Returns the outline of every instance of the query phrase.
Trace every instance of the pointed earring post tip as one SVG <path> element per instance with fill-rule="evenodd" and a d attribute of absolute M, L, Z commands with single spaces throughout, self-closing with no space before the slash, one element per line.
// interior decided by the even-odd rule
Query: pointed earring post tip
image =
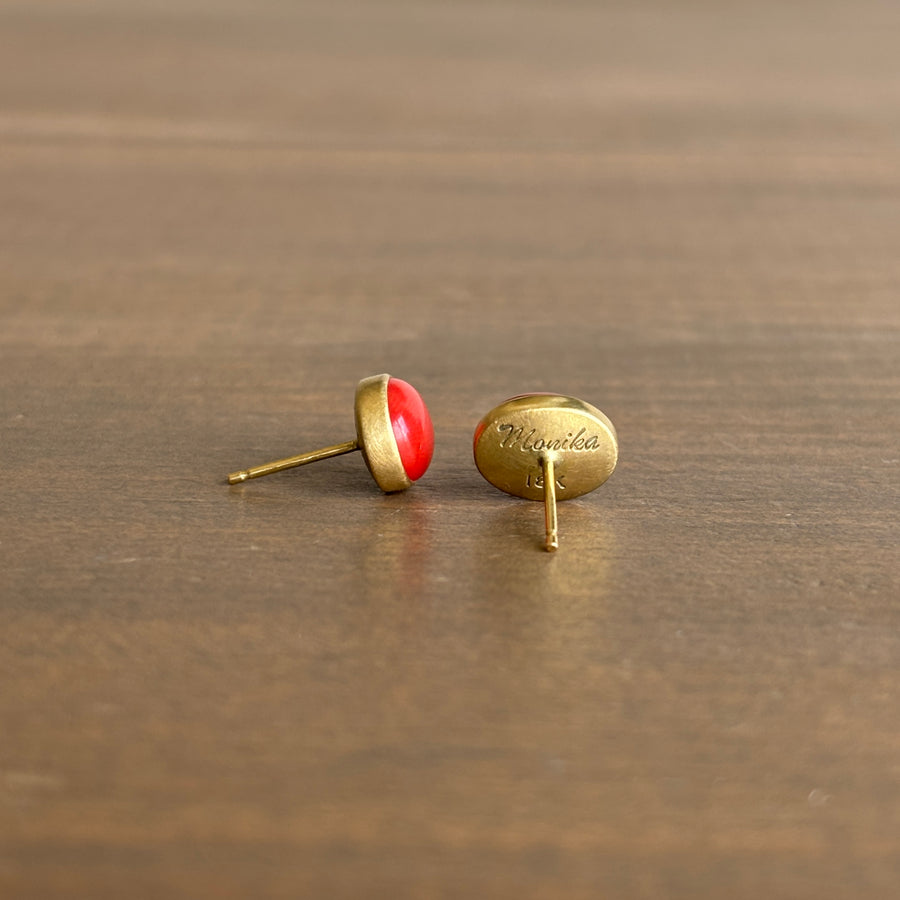
<path fill-rule="evenodd" d="M 320 460 L 352 452 L 360 448 L 357 440 L 350 441 L 313 451 L 264 464 L 248 469 L 234 472 L 228 475 L 227 479 L 229 484 L 238 484 L 250 479 L 261 477 L 277 472 L 311 463 Z"/>

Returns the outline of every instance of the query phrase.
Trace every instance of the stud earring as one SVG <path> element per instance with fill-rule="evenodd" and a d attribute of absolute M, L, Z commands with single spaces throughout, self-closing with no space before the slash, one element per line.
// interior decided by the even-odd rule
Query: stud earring
<path fill-rule="evenodd" d="M 613 473 L 618 457 L 618 443 L 614 425 L 600 410 L 576 398 L 553 394 L 533 393 L 514 397 L 497 406 L 481 419 L 474 433 L 474 454 L 476 466 L 484 478 L 497 488 L 515 496 L 545 502 L 546 550 L 552 552 L 558 549 L 557 500 L 571 499 L 596 489 Z"/>
<path fill-rule="evenodd" d="M 431 418 L 419 393 L 404 381 L 383 374 L 365 378 L 357 385 L 354 405 L 357 436 L 354 440 L 232 473 L 227 476 L 230 485 L 357 450 L 361 451 L 369 471 L 381 490 L 387 493 L 405 490 L 425 473 L 432 459 L 434 443 L 434 433 Z"/>

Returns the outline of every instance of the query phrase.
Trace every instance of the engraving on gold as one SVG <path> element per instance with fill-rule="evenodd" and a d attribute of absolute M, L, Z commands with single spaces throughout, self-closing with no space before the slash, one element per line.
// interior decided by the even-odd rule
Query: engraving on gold
<path fill-rule="evenodd" d="M 532 487 L 543 488 L 544 484 L 544 474 L 529 474 L 526 478 L 526 487 Z M 565 476 L 555 475 L 555 482 L 557 490 L 565 490 L 564 480 Z"/>
<path fill-rule="evenodd" d="M 618 439 L 612 422 L 598 409 L 576 398 L 553 394 L 529 394 L 507 400 L 483 417 L 475 431 L 473 447 L 476 465 L 483 476 L 497 488 L 515 496 L 543 502 L 545 506 L 546 550 L 555 550 L 558 545 L 556 514 L 556 500 L 572 499 L 598 488 L 612 473 L 618 460 Z"/>
<path fill-rule="evenodd" d="M 541 437 L 535 438 L 536 429 L 532 428 L 523 436 L 526 426 L 517 426 L 512 423 L 502 423 L 497 426 L 498 433 L 505 433 L 500 443 L 500 447 L 507 447 L 511 449 L 516 446 L 524 452 L 571 450 L 576 452 L 584 450 L 597 450 L 601 448 L 599 435 L 584 436 L 586 429 L 582 427 L 576 435 L 570 432 L 563 438 Z"/>

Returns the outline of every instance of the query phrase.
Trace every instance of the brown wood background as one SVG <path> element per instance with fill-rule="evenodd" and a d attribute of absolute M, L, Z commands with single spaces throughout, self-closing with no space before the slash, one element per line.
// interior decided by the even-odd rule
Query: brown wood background
<path fill-rule="evenodd" d="M 892 2 L 569 3 L 3 0 L 0 20 L 0 897 L 847 898 L 895 896 L 900 880 L 900 554 L 897 546 L 900 406 L 900 9 Z M 602 407 L 620 429 L 621 466 L 602 490 L 560 508 L 561 552 L 540 552 L 541 508 L 497 493 L 474 470 L 469 442 L 477 418 L 504 397 L 530 389 L 569 392 Z M 406 495 L 381 496 L 356 455 L 230 489 L 228 470 L 353 437 L 352 396 L 358 378 L 386 370 L 419 386 L 435 417 L 438 447 L 431 472 Z"/>

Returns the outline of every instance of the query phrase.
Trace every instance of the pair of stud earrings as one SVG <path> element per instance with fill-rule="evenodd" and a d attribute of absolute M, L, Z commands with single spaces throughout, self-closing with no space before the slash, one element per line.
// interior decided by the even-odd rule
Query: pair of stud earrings
<path fill-rule="evenodd" d="M 557 500 L 571 499 L 596 489 L 611 475 L 617 462 L 618 444 L 614 425 L 600 410 L 576 398 L 556 394 L 532 393 L 510 398 L 486 414 L 477 425 L 474 436 L 474 462 L 484 478 L 497 488 L 518 497 L 545 502 L 545 547 L 549 552 L 558 549 Z M 419 393 L 407 383 L 386 374 L 364 378 L 358 385 L 354 400 L 357 439 L 229 474 L 230 485 L 359 449 L 378 487 L 385 492 L 403 491 L 426 472 L 432 458 L 435 432 L 427 409 Z"/>

